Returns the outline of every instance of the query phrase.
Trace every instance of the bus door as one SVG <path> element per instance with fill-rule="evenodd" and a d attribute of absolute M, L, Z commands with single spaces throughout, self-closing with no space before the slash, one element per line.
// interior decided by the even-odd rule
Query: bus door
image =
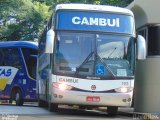
<path fill-rule="evenodd" d="M 36 69 L 37 65 L 36 67 L 37 63 L 37 51 L 36 49 L 26 48 L 22 48 L 23 56 L 25 60 L 26 71 L 28 80 L 27 81 L 27 85 L 28 95 L 31 97 L 35 97 L 36 91 Z"/>

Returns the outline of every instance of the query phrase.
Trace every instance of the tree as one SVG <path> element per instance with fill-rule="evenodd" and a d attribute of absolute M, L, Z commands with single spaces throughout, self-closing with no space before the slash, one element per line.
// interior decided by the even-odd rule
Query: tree
<path fill-rule="evenodd" d="M 0 20 L 0 40 L 32 40 L 32 41 L 36 39 L 38 36 L 40 31 L 44 26 L 47 22 L 51 13 L 49 10 L 50 6 L 47 6 L 45 3 L 33 2 L 30 0 L 0 0 L 0 11 L 2 11 L 0 14 L 0 18 L 3 18 L 1 19 Z"/>
<path fill-rule="evenodd" d="M 38 36 L 39 38 L 40 31 L 42 31 L 47 22 L 48 21 L 56 4 L 61 3 L 81 3 L 96 4 L 100 4 L 117 6 L 124 7 L 134 0 L 53 0 L 55 1 L 51 0 L 0 0 L 0 40 L 30 40 L 32 41 L 37 40 Z"/>
<path fill-rule="evenodd" d="M 12 36 L 12 33 L 20 28 L 19 23 L 22 23 L 25 19 L 26 16 L 31 13 L 32 3 L 31 1 L 23 0 L 1 0 L 0 3 L 1 7 L 0 5 L 0 16 L 1 20 L 0 21 L 1 21 L 0 32 L 0 39 L 5 39 L 9 36 Z M 18 35 L 15 35 L 15 37 L 18 37 Z"/>
<path fill-rule="evenodd" d="M 36 1 L 43 3 L 45 2 L 47 5 L 52 5 L 54 7 L 56 4 L 61 3 L 82 3 L 95 4 L 99 4 L 110 5 L 124 7 L 126 6 L 134 0 L 54 0 L 54 3 L 53 0 L 33 0 Z"/>
<path fill-rule="evenodd" d="M 23 39 L 32 40 L 37 40 L 41 32 L 41 31 L 47 23 L 52 13 L 49 9 L 50 9 L 50 6 L 47 6 L 45 3 L 33 2 L 32 14 L 31 15 L 25 22 L 26 22 L 26 25 L 24 27 L 25 32 L 23 33 L 26 33 L 22 35 L 24 35 L 23 38 Z"/>
<path fill-rule="evenodd" d="M 125 7 L 126 6 L 134 0 L 100 0 L 100 4 L 106 4 L 114 6 Z"/>

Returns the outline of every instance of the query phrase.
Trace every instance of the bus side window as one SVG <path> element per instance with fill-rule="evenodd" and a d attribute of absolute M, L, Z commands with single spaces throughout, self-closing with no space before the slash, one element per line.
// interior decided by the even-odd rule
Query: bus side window
<path fill-rule="evenodd" d="M 4 57 L 3 55 L 4 60 L 3 63 L 4 61 L 4 66 L 10 66 L 20 69 L 22 68 L 22 64 L 21 59 L 19 52 L 17 48 L 5 48 L 3 49 L 3 53 Z"/>
<path fill-rule="evenodd" d="M 0 66 L 3 66 L 4 61 L 3 63 L 4 60 L 4 57 L 3 50 L 4 49 L 0 48 L 0 58 L 1 56 L 0 61 Z"/>
<path fill-rule="evenodd" d="M 37 59 L 36 55 L 37 57 L 37 50 L 28 48 L 22 48 L 22 51 L 25 61 L 28 73 L 31 78 L 36 79 L 36 71 Z"/>

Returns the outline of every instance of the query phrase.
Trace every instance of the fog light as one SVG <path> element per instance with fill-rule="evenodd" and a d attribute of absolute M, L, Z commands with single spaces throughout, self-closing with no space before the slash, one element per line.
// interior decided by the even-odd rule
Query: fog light
<path fill-rule="evenodd" d="M 124 99 L 121 101 L 125 102 L 128 100 Z"/>
<path fill-rule="evenodd" d="M 129 103 L 131 100 L 131 98 L 129 98 L 128 101 Z"/>
<path fill-rule="evenodd" d="M 54 97 L 57 98 L 57 94 L 53 94 Z"/>
<path fill-rule="evenodd" d="M 59 98 L 63 98 L 63 96 L 61 95 L 59 95 Z"/>

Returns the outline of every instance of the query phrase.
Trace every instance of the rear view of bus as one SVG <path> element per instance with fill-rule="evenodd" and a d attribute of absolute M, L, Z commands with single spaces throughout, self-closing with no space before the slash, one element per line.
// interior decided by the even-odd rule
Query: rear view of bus
<path fill-rule="evenodd" d="M 51 28 L 46 35 L 45 49 L 43 53 L 39 55 L 39 66 L 38 73 L 39 94 L 40 98 L 39 103 L 42 103 L 42 101 L 47 101 L 49 104 L 49 109 L 52 111 L 56 110 L 59 104 L 75 105 L 79 105 L 81 109 L 83 107 L 93 106 L 97 107 L 102 106 L 106 106 L 108 114 L 116 114 L 119 106 L 131 106 L 134 84 L 134 76 L 136 52 L 136 42 L 140 42 L 137 46 L 142 48 L 142 50 L 138 49 L 138 53 L 139 57 L 143 59 L 143 53 L 145 53 L 144 40 L 140 35 L 136 41 L 134 19 L 132 12 L 126 9 L 115 7 L 99 5 L 73 4 L 60 4 L 62 5 L 57 5 L 54 17 L 53 19 L 56 20 L 47 28 Z M 45 85 L 44 81 L 48 81 Z M 42 78 L 46 78 L 45 80 Z"/>

